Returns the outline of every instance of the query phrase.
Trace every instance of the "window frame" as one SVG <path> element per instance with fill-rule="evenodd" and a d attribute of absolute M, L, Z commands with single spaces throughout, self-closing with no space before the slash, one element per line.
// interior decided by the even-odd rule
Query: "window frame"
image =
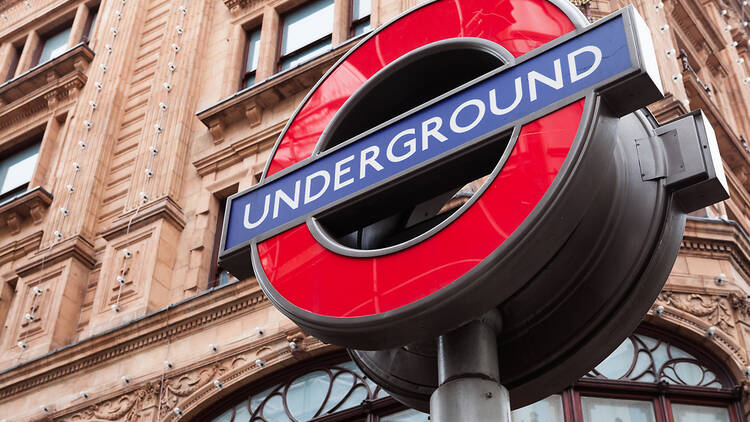
<path fill-rule="evenodd" d="M 66 19 L 62 23 L 52 26 L 44 31 L 39 33 L 39 40 L 35 49 L 29 68 L 29 70 L 48 62 L 59 56 L 52 57 L 44 62 L 41 62 L 41 57 L 45 47 L 49 39 L 63 32 L 67 29 L 68 33 L 68 38 L 65 42 L 66 49 L 69 47 L 70 39 L 73 29 L 74 19 Z"/>
<path fill-rule="evenodd" d="M 374 0 L 370 0 L 370 13 L 365 16 L 354 20 L 354 2 L 357 0 L 349 0 L 348 21 L 348 35 L 347 40 L 367 33 L 372 30 L 372 6 Z M 360 34 L 355 34 L 355 27 L 366 21 L 370 25 L 370 29 L 364 31 Z"/>
<path fill-rule="evenodd" d="M 742 422 L 738 383 L 727 369 L 725 365 L 705 350 L 666 330 L 651 326 L 643 325 L 632 334 L 645 335 L 668 343 L 681 349 L 695 357 L 716 375 L 716 380 L 735 387 L 712 388 L 670 384 L 662 381 L 654 383 L 649 382 L 627 381 L 582 377 L 576 381 L 567 390 L 571 396 L 571 404 L 575 417 L 566 421 L 584 422 L 582 413 L 581 396 L 618 399 L 649 400 L 653 401 L 656 422 L 667 422 L 674 421 L 671 411 L 671 402 L 728 408 L 731 422 Z"/>
<path fill-rule="evenodd" d="M 257 82 L 257 72 L 260 61 L 260 57 L 257 58 L 258 63 L 252 71 L 247 71 L 247 63 L 250 55 L 250 51 L 252 44 L 252 34 L 257 33 L 259 46 L 258 51 L 258 56 L 260 56 L 261 52 L 260 44 L 262 43 L 262 24 L 259 23 L 244 29 L 244 38 L 245 36 L 242 61 L 242 66 L 240 74 L 240 90 L 248 88 L 256 84 Z M 249 77 L 253 78 L 253 84 L 246 84 Z"/>
<path fill-rule="evenodd" d="M 11 51 L 13 55 L 9 63 L 9 67 L 2 83 L 12 80 L 15 76 L 17 70 L 20 63 L 20 59 L 23 51 L 23 40 L 19 43 L 11 43 Z"/>
<path fill-rule="evenodd" d="M 315 49 L 321 45 L 326 41 L 329 41 L 329 51 L 333 49 L 333 36 L 335 28 L 336 10 L 336 0 L 307 0 L 296 6 L 279 13 L 277 36 L 278 42 L 276 48 L 275 74 L 290 70 L 304 63 L 326 54 L 325 52 L 296 65 L 284 68 L 284 62 L 296 56 L 301 56 L 310 51 Z M 317 1 L 330 1 L 334 9 L 330 27 L 330 32 L 318 38 L 291 52 L 282 54 L 285 21 L 287 16 L 295 12 L 308 6 Z"/>
<path fill-rule="evenodd" d="M 652 403 L 655 422 L 673 422 L 672 403 L 727 408 L 730 422 L 742 422 L 741 391 L 738 383 L 731 375 L 725 365 L 705 351 L 663 330 L 641 327 L 634 333 L 652 337 L 678 347 L 697 358 L 721 380 L 731 387 L 718 388 L 685 386 L 672 384 L 613 380 L 608 379 L 584 377 L 576 381 L 569 387 L 557 393 L 561 396 L 564 421 L 569 422 L 589 422 L 583 420 L 582 397 L 588 397 L 646 401 Z M 220 402 L 198 414 L 195 420 L 209 422 L 242 402 L 248 402 L 255 395 L 276 387 L 290 384 L 302 376 L 350 361 L 344 351 L 340 350 L 320 358 L 281 369 L 272 376 L 264 377 L 238 389 Z M 340 422 L 365 421 L 376 422 L 379 418 L 407 409 L 390 396 L 382 397 L 335 413 L 314 418 L 309 422 Z"/>
<path fill-rule="evenodd" d="M 221 275 L 225 270 L 218 263 L 218 256 L 221 243 L 223 227 L 223 222 L 226 215 L 226 208 L 227 198 L 238 191 L 239 184 L 234 184 L 212 194 L 213 198 L 217 201 L 218 205 L 216 217 L 216 226 L 213 241 L 213 246 L 211 254 L 211 259 L 208 276 L 207 289 L 210 289 L 229 284 L 234 280 L 230 280 L 226 283 L 221 284 Z"/>
<path fill-rule="evenodd" d="M 290 383 L 302 376 L 320 370 L 325 370 L 333 366 L 348 362 L 350 358 L 344 350 L 339 350 L 319 358 L 279 370 L 269 377 L 265 377 L 238 389 L 217 403 L 215 407 L 210 407 L 198 414 L 193 420 L 200 422 L 210 422 L 225 412 L 243 402 L 248 402 L 253 395 L 258 394 L 282 384 Z M 363 404 L 339 411 L 333 414 L 323 415 L 309 420 L 308 422 L 377 422 L 379 417 L 386 416 L 407 409 L 389 395 Z"/>
<path fill-rule="evenodd" d="M 0 161 L 4 161 L 34 145 L 38 146 L 36 153 L 36 160 L 28 178 L 28 182 L 11 189 L 4 193 L 0 193 L 0 204 L 12 201 L 13 199 L 34 188 L 31 184 L 37 171 L 41 156 L 45 130 L 37 128 L 21 136 L 19 141 L 14 142 L 10 145 L 0 151 L 1 156 L 6 157 Z M 5 179 L 0 180 L 0 187 Z"/>
<path fill-rule="evenodd" d="M 98 15 L 100 6 L 99 4 L 96 4 L 88 8 L 88 12 L 81 36 L 79 42 L 89 43 L 90 42 L 94 32 L 93 31 L 99 19 Z M 72 22 L 71 27 L 72 29 Z"/>

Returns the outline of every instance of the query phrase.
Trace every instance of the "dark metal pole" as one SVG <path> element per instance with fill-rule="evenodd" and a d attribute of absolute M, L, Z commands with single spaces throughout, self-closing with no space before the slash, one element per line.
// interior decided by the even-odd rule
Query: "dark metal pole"
<path fill-rule="evenodd" d="M 438 338 L 438 380 L 439 386 L 432 395 L 430 401 L 431 422 L 510 422 L 510 404 L 508 392 L 500 383 L 496 336 L 500 329 L 500 320 L 498 312 L 494 311 Z"/>

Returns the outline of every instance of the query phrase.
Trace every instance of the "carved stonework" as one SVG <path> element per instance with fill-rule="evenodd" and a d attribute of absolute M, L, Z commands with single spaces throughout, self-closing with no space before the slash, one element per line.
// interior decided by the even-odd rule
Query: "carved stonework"
<path fill-rule="evenodd" d="M 711 296 L 692 293 L 678 293 L 666 290 L 659 294 L 658 301 L 665 305 L 670 305 L 682 311 L 690 314 L 704 320 L 710 325 L 715 326 L 728 333 L 733 333 L 735 326 L 732 315 L 730 310 L 731 306 L 727 298 L 711 295 Z"/>
<path fill-rule="evenodd" d="M 242 9 L 251 9 L 257 6 L 263 2 L 260 0 L 223 0 L 227 8 L 233 13 L 235 13 Z"/>
<path fill-rule="evenodd" d="M 218 377 L 224 375 L 229 369 L 225 362 L 220 363 L 216 363 L 210 366 L 199 369 L 167 381 L 160 402 L 160 414 L 162 417 L 172 411 L 175 407 L 179 407 L 179 402 L 192 394 L 201 387 L 211 382 Z"/>
<path fill-rule="evenodd" d="M 134 282 L 143 276 L 138 272 L 146 265 L 147 258 L 155 253 L 155 244 L 153 240 L 153 229 L 121 241 L 122 242 L 115 247 L 109 264 L 103 272 L 103 278 L 99 281 L 100 285 L 106 286 L 104 293 L 106 297 L 101 301 L 97 313 L 109 312 L 112 305 L 122 306 L 140 299 L 145 294 L 143 284 Z M 118 281 L 118 276 L 124 277 L 124 284 Z M 130 257 L 125 259 L 126 251 L 130 253 Z"/>
<path fill-rule="evenodd" d="M 197 405 L 207 400 L 218 391 L 212 382 L 217 379 L 225 388 L 242 381 L 256 372 L 264 369 L 256 364 L 256 359 L 262 360 L 269 367 L 289 359 L 302 360 L 312 357 L 311 351 L 328 347 L 315 338 L 305 335 L 296 327 L 292 330 L 280 333 L 273 338 L 260 339 L 249 349 L 237 351 L 231 356 L 171 378 L 166 381 L 160 404 L 160 417 L 163 422 L 175 420 L 174 408 L 180 408 L 183 412 L 188 413 Z M 291 346 L 289 342 L 294 342 L 296 346 Z"/>
<path fill-rule="evenodd" d="M 64 101 L 77 98 L 78 94 L 87 81 L 86 71 L 94 56 L 94 52 L 85 45 L 81 44 L 67 51 L 58 57 L 25 73 L 21 76 L 8 81 L 0 86 L 0 108 L 0 129 L 5 129 L 27 120 L 36 114 L 45 111 L 52 111 Z"/>
<path fill-rule="evenodd" d="M 54 287 L 62 273 L 60 269 L 36 279 L 25 283 L 20 293 L 23 300 L 21 311 L 19 317 L 18 326 L 14 336 L 14 342 L 23 341 L 27 343 L 32 342 L 36 339 L 42 337 L 52 329 L 49 314 L 51 302 L 55 293 Z M 35 288 L 42 293 L 37 295 Z"/>
<path fill-rule="evenodd" d="M 748 296 L 738 294 L 733 292 L 728 297 L 733 309 L 742 317 L 746 317 L 750 316 L 750 300 Z"/>
<path fill-rule="evenodd" d="M 17 213 L 13 212 L 8 212 L 5 216 L 5 224 L 13 235 L 20 233 L 21 227 L 21 218 Z"/>
<path fill-rule="evenodd" d="M 140 419 L 139 415 L 141 410 L 146 407 L 151 407 L 156 403 L 159 392 L 159 382 L 151 382 L 140 388 L 117 397 L 94 404 L 69 416 L 59 419 L 62 422 L 70 422 L 103 420 L 108 421 L 136 421 Z"/>

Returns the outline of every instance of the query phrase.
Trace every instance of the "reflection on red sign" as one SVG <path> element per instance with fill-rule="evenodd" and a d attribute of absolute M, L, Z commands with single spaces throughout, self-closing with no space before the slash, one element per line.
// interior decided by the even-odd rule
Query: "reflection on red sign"
<path fill-rule="evenodd" d="M 304 223 L 257 244 L 262 270 L 271 286 L 292 305 L 314 314 L 336 317 L 372 316 L 401 308 L 426 297 L 464 275 L 499 247 L 530 213 L 543 197 L 566 158 L 581 121 L 584 100 L 580 100 L 526 125 L 522 129 L 511 155 L 499 175 L 475 203 L 455 221 L 433 236 L 408 248 L 388 255 L 360 258 L 339 255 L 318 244 Z M 385 66 L 412 50 L 439 40 L 457 37 L 477 37 L 496 42 L 517 57 L 574 29 L 568 17 L 553 4 L 543 0 L 518 0 L 495 3 L 484 0 L 457 0 L 435 2 L 420 8 L 388 25 L 360 46 L 330 73 L 295 116 L 270 163 L 268 174 L 273 174 L 310 156 L 323 130 L 349 96 L 369 78 Z"/>

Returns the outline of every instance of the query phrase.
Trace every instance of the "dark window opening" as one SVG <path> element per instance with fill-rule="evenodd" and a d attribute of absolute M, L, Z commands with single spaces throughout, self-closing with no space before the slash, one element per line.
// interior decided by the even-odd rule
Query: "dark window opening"
<path fill-rule="evenodd" d="M 89 42 L 91 39 L 98 15 L 98 10 L 99 10 L 98 6 L 89 10 L 89 12 L 84 28 L 82 36 L 80 42 Z"/>
<path fill-rule="evenodd" d="M 71 28 L 71 24 L 70 22 L 42 36 L 33 61 L 32 62 L 32 67 L 45 63 L 63 54 L 68 48 L 68 41 L 70 37 Z"/>
<path fill-rule="evenodd" d="M 471 198 L 500 160 L 509 142 L 509 133 L 505 133 L 443 161 L 437 166 L 412 176 L 402 178 L 376 193 L 355 201 L 345 207 L 320 216 L 319 220 L 323 229 L 340 244 L 350 248 L 371 250 L 397 245 L 426 232 L 450 217 L 456 209 Z M 377 82 L 378 90 L 365 87 L 353 95 L 339 119 L 332 121 L 323 141 L 323 149 L 331 148 L 451 90 L 502 65 L 503 61 L 498 53 L 490 50 L 486 44 L 467 41 L 435 44 L 402 61 L 399 65 L 381 74 Z M 452 177 L 441 177 L 447 173 Z M 358 116 L 353 119 L 344 116 Z"/>
<path fill-rule="evenodd" d="M 226 198 L 232 194 L 237 192 L 237 185 L 235 185 L 216 193 L 219 205 L 217 213 L 215 233 L 214 237 L 211 261 L 211 265 L 209 271 L 209 279 L 207 288 L 211 288 L 221 286 L 237 280 L 237 278 L 233 276 L 225 269 L 218 264 L 218 257 L 221 243 L 223 224 L 226 213 Z M 248 259 L 248 265 L 252 265 Z"/>
<path fill-rule="evenodd" d="M 11 58 L 9 67 L 6 75 L 4 81 L 7 81 L 13 79 L 19 63 L 21 52 L 21 47 L 15 45 L 11 50 Z"/>

